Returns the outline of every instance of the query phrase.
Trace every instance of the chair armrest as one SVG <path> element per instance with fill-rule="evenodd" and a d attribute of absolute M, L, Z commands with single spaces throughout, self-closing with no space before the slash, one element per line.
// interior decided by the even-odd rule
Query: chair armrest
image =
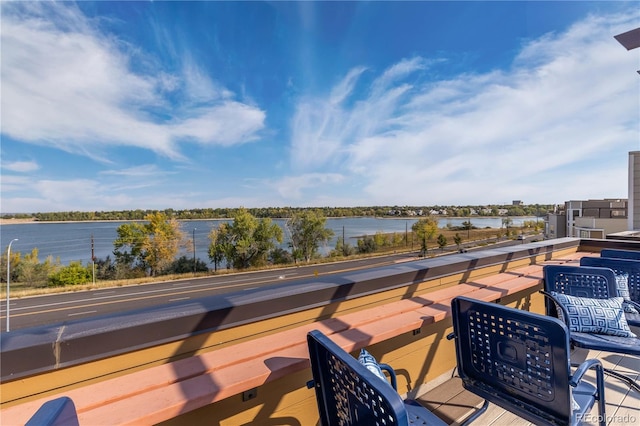
<path fill-rule="evenodd" d="M 569 326 L 569 314 L 566 308 L 552 295 L 548 292 L 540 289 L 540 293 L 544 295 L 546 297 L 552 300 L 556 306 L 556 310 L 561 311 L 563 315 L 562 318 L 568 328 Z"/>
<path fill-rule="evenodd" d="M 393 389 L 397 391 L 397 382 L 396 375 L 394 370 L 390 365 L 386 364 L 380 363 L 379 366 L 381 370 L 385 371 L 389 374 L 391 381 L 391 385 Z"/>
<path fill-rule="evenodd" d="M 582 379 L 584 375 L 589 369 L 594 368 L 596 369 L 596 375 L 599 376 L 603 375 L 603 367 L 600 360 L 594 359 L 588 359 L 583 362 L 579 365 L 574 373 L 571 377 L 569 383 L 572 387 L 576 387 Z"/>
<path fill-rule="evenodd" d="M 626 301 L 626 303 L 631 304 L 633 306 L 640 312 L 640 303 L 636 302 L 637 301 L 629 300 L 631 301 Z"/>

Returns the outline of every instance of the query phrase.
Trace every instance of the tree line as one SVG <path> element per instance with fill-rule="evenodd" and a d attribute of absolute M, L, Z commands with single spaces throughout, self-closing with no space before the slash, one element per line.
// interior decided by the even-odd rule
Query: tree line
<path fill-rule="evenodd" d="M 123 280 L 162 275 L 211 272 L 208 264 L 201 260 L 186 255 L 178 256 L 180 252 L 193 253 L 193 243 L 188 234 L 181 230 L 178 219 L 163 212 L 156 211 L 147 214 L 142 221 L 130 221 L 119 226 L 114 243 L 113 257 L 97 258 L 85 265 L 75 261 L 64 267 L 50 257 L 40 262 L 37 249 L 23 256 L 18 252 L 11 252 L 10 280 L 26 287 L 61 286 L 84 284 L 97 280 Z M 222 222 L 210 231 L 207 254 L 215 272 L 219 269 L 236 270 L 311 262 L 321 257 L 319 249 L 334 236 L 334 232 L 326 226 L 326 217 L 322 210 L 302 209 L 295 212 L 285 222 L 284 230 L 268 217 L 256 217 L 248 209 L 240 208 L 233 211 L 229 222 Z M 439 249 L 443 250 L 450 242 L 446 235 L 452 235 L 453 243 L 459 248 L 474 227 L 470 221 L 464 221 L 460 227 L 448 226 L 446 230 L 441 229 L 438 237 L 438 219 L 432 215 L 421 218 L 412 225 L 411 233 L 398 233 L 388 234 L 380 232 L 358 238 L 353 246 L 339 237 L 335 247 L 327 254 L 328 258 L 342 258 L 354 255 L 406 249 L 415 242 L 419 244 L 421 254 L 426 257 L 434 239 Z M 506 217 L 502 222 L 504 229 L 497 230 L 489 228 L 483 234 L 493 233 L 496 238 L 515 236 L 517 231 L 510 227 L 512 220 Z M 3 253 L 2 262 L 2 277 L 6 277 L 7 257 Z M 533 228 L 540 225 L 535 221 L 530 221 L 524 226 Z M 287 243 L 284 249 L 285 231 Z"/>
<path fill-rule="evenodd" d="M 491 216 L 541 216 L 553 210 L 553 205 L 532 204 L 534 205 L 495 205 L 473 206 L 384 206 L 362 207 L 329 207 L 307 208 L 285 207 L 246 208 L 206 208 L 178 210 L 174 209 L 154 210 L 93 211 L 89 212 L 78 211 L 10 214 L 3 214 L 2 218 L 13 219 L 33 219 L 37 221 L 103 221 L 108 220 L 121 221 L 144 220 L 149 214 L 162 213 L 168 217 L 180 220 L 209 219 L 231 219 L 241 210 L 245 210 L 255 217 L 260 218 L 285 219 L 308 210 L 320 212 L 324 217 L 401 217 L 428 216 L 434 212 L 441 216 L 448 217 Z"/>

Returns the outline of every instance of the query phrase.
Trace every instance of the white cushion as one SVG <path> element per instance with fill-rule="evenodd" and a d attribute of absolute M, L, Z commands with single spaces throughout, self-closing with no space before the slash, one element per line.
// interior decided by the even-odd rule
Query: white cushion
<path fill-rule="evenodd" d="M 362 364 L 369 370 L 379 377 L 387 383 L 389 384 L 376 359 L 365 349 L 361 349 L 360 354 L 357 360 Z"/>
<path fill-rule="evenodd" d="M 631 302 L 629 289 L 628 288 L 628 274 L 616 274 L 616 284 L 618 295 L 623 298 L 623 303 L 622 305 L 624 312 L 628 313 L 639 314 L 638 310 L 632 304 L 628 303 Z"/>
<path fill-rule="evenodd" d="M 589 333 L 604 334 L 622 337 L 637 337 L 630 329 L 626 320 L 622 307 L 623 297 L 617 297 L 606 299 L 598 299 L 577 297 L 555 292 L 550 293 L 567 309 L 569 317 L 568 323 L 570 331 Z"/>

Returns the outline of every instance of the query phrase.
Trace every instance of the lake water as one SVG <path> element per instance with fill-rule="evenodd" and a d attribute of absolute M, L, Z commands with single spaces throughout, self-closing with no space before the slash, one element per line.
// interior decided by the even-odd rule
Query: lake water
<path fill-rule="evenodd" d="M 98 258 L 113 257 L 113 242 L 117 236 L 116 229 L 127 221 L 105 222 L 32 223 L 8 225 L 0 225 L 0 246 L 6 252 L 9 243 L 12 239 L 17 238 L 11 247 L 12 252 L 19 252 L 23 255 L 30 253 L 33 248 L 38 248 L 40 262 L 50 255 L 55 259 L 59 258 L 61 263 L 65 265 L 72 261 L 81 261 L 84 265 L 90 261 L 92 253 Z M 403 233 L 410 230 L 418 218 L 367 218 L 327 218 L 327 227 L 334 231 L 334 238 L 321 250 L 325 254 L 335 247 L 338 237 L 344 236 L 347 242 L 352 245 L 356 244 L 355 238 L 365 235 L 373 235 L 380 231 L 386 233 Z M 195 237 L 196 257 L 209 264 L 207 253 L 209 244 L 208 235 L 212 228 L 216 228 L 223 220 L 181 221 L 182 230 L 191 238 Z M 471 224 L 479 228 L 501 228 L 502 218 L 472 217 Z M 439 227 L 444 229 L 448 225 L 459 226 L 469 218 L 440 218 Z M 512 217 L 512 226 L 520 226 L 525 220 L 535 220 L 535 217 Z M 287 232 L 285 228 L 283 247 L 288 247 Z M 284 228 L 285 219 L 273 221 Z"/>

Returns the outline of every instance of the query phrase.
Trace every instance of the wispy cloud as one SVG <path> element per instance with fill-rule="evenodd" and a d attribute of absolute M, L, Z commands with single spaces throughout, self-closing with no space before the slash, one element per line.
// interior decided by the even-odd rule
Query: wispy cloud
<path fill-rule="evenodd" d="M 304 191 L 313 190 L 324 187 L 336 185 L 343 181 L 344 177 L 338 173 L 310 173 L 296 176 L 288 176 L 268 182 L 268 186 L 275 188 L 278 194 L 285 200 L 298 200 L 302 199 Z"/>
<path fill-rule="evenodd" d="M 15 172 L 24 173 L 31 172 L 39 169 L 39 165 L 33 161 L 17 161 L 13 162 L 2 162 L 2 169 Z"/>
<path fill-rule="evenodd" d="M 525 196 L 531 200 L 559 202 L 582 196 L 587 198 L 625 196 L 626 151 L 637 148 L 638 136 L 637 121 L 639 106 L 635 58 L 613 40 L 613 35 L 632 27 L 640 15 L 590 17 L 561 33 L 549 34 L 525 44 L 509 69 L 465 74 L 439 82 L 427 77 L 430 68 L 439 64 L 426 58 L 415 58 L 403 60 L 385 70 L 367 86 L 362 76 L 364 68 L 355 68 L 325 97 L 301 99 L 292 122 L 292 162 L 304 170 L 347 171 L 344 180 L 363 179 L 367 182 L 362 189 L 373 203 L 417 203 L 505 202 Z M 617 161 L 597 161 L 604 153 L 619 152 Z M 546 192 L 550 186 L 561 199 L 549 200 Z M 589 189 L 570 182 L 584 182 L 589 175 Z M 557 190 L 559 176 L 567 189 Z M 469 200 L 469 193 L 478 194 Z"/>
<path fill-rule="evenodd" d="M 186 140 L 197 143 L 230 145 L 255 140 L 257 133 L 264 128 L 265 112 L 254 106 L 231 100 L 232 93 L 211 80 L 193 61 L 186 60 L 182 75 L 176 75 L 153 66 L 157 62 L 144 57 L 145 53 L 130 47 L 112 35 L 101 32 L 99 23 L 88 19 L 77 8 L 66 3 L 3 2 L 1 36 L 3 54 L 2 67 L 2 108 L 3 114 L 2 133 L 20 141 L 57 147 L 66 151 L 96 157 L 112 146 L 128 146 L 146 149 L 173 159 L 182 159 L 179 144 Z M 177 97 L 181 101 L 177 109 L 174 103 Z"/>
<path fill-rule="evenodd" d="M 155 176 L 170 174 L 170 172 L 163 170 L 159 169 L 158 165 L 152 164 L 143 165 L 124 169 L 113 170 L 109 170 L 101 172 L 101 174 L 106 175 L 112 175 L 128 177 L 157 177 Z"/>

